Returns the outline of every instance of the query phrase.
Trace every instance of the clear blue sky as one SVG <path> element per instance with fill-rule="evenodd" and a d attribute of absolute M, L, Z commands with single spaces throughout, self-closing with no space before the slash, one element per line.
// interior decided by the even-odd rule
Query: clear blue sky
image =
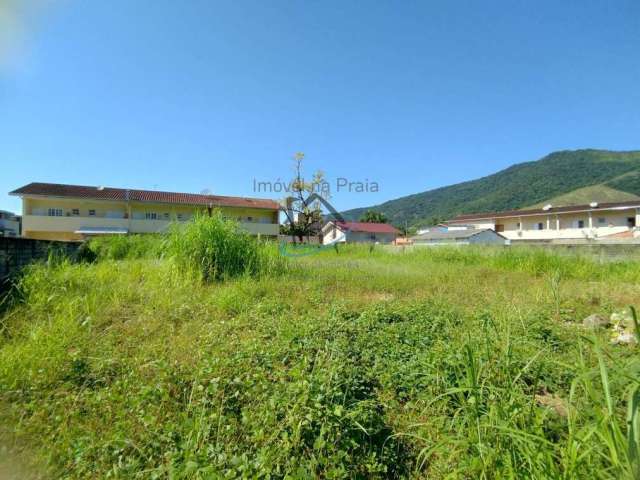
<path fill-rule="evenodd" d="M 590 147 L 621 150 L 640 149 L 640 4 L 638 0 L 511 1 L 251 1 L 65 0 L 49 2 L 42 8 L 23 8 L 23 0 L 3 0 L 0 29 L 0 208 L 18 210 L 20 202 L 5 193 L 30 181 L 133 187 L 198 192 L 207 188 L 218 194 L 253 195 L 253 179 L 274 181 L 290 177 L 292 153 L 305 151 L 309 169 L 322 168 L 330 176 L 379 182 L 379 193 L 334 194 L 337 208 L 361 206 L 488 174 L 518 162 L 536 159 L 554 150 Z"/>

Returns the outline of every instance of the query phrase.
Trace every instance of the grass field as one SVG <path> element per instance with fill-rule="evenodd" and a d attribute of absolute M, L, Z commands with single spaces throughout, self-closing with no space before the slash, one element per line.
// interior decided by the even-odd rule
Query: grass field
<path fill-rule="evenodd" d="M 277 258 L 275 245 L 258 245 L 250 265 L 228 271 L 208 263 L 206 276 L 198 259 L 223 248 L 224 233 L 205 233 L 223 238 L 182 258 L 168 247 L 140 248 L 134 236 L 116 249 L 102 243 L 92 263 L 54 261 L 30 269 L 4 309 L 0 345 L 0 385 L 3 452 L 23 477 L 64 478 L 457 478 L 633 478 L 638 472 L 640 354 L 634 345 L 610 345 L 608 330 L 590 331 L 580 325 L 586 315 L 624 310 L 640 300 L 640 264 L 635 262 L 599 264 L 585 258 L 555 256 L 545 252 L 466 249 L 425 249 L 402 254 L 354 247 L 288 260 Z"/>

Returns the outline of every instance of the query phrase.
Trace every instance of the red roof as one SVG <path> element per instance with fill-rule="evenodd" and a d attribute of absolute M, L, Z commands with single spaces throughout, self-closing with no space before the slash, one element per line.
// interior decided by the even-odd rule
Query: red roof
<path fill-rule="evenodd" d="M 147 202 L 191 205 L 240 207 L 265 209 L 278 210 L 280 205 L 274 200 L 224 196 L 142 190 L 105 187 L 67 185 L 47 183 L 31 183 L 11 192 L 10 195 L 32 195 L 104 200 Z"/>
<path fill-rule="evenodd" d="M 335 222 L 338 227 L 343 230 L 347 230 L 355 232 L 380 233 L 388 233 L 399 234 L 400 232 L 395 228 L 391 225 L 383 223 L 352 222 Z"/>

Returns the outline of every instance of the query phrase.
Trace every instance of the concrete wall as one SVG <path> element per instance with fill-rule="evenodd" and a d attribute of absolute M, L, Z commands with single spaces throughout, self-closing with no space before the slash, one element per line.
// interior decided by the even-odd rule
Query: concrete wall
<path fill-rule="evenodd" d="M 29 239 L 5 237 L 0 237 L 0 279 L 3 279 L 20 271 L 20 269 L 29 264 L 41 260 L 46 260 L 52 250 L 73 257 L 82 243 L 61 242 L 57 242 Z"/>
<path fill-rule="evenodd" d="M 346 239 L 347 243 L 383 243 L 381 244 L 393 243 L 393 242 L 397 236 L 396 234 L 386 233 L 378 233 L 374 234 L 365 232 L 347 232 Z"/>

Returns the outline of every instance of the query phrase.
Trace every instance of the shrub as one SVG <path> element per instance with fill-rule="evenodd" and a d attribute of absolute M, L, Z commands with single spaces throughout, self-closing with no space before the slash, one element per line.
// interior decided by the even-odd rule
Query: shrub
<path fill-rule="evenodd" d="M 216 281 L 242 275 L 255 275 L 267 273 L 276 273 L 284 268 L 284 259 L 278 256 L 276 246 L 263 243 L 240 229 L 237 222 L 226 219 L 218 212 L 211 216 L 197 215 L 193 221 L 183 226 L 175 223 L 166 239 L 166 254 L 184 268 L 192 269 L 206 281 Z"/>

